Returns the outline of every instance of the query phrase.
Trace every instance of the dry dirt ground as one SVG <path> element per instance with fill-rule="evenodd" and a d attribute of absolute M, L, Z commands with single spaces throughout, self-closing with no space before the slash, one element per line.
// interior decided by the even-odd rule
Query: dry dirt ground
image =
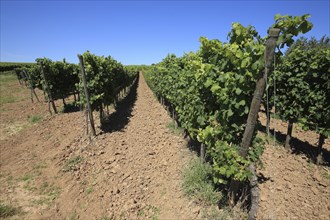
<path fill-rule="evenodd" d="M 173 134 L 166 126 L 171 119 L 164 108 L 158 103 L 141 76 L 136 89 L 132 88 L 132 92 L 125 101 L 123 108 L 111 115 L 109 121 L 109 125 L 102 130 L 97 126 L 97 136 L 90 144 L 85 135 L 85 121 L 83 112 L 59 114 L 51 117 L 47 115 L 47 105 L 44 103 L 35 108 L 46 114 L 41 122 L 26 127 L 15 134 L 8 134 L 0 140 L 1 154 L 1 167 L 0 188 L 1 202 L 23 208 L 23 214 L 11 218 L 14 219 L 146 219 L 193 219 L 201 215 L 201 208 L 184 196 L 182 189 L 182 168 L 192 159 L 192 155 L 186 147 L 184 139 Z M 20 115 L 22 111 L 30 111 L 30 100 L 14 105 L 9 104 L 10 110 L 1 113 L 1 123 L 6 124 L 8 117 L 14 117 Z M 99 126 L 99 121 L 95 113 L 95 120 Z"/>
<path fill-rule="evenodd" d="M 100 129 L 98 115 L 94 114 L 97 127 L 97 137 L 90 142 L 85 135 L 85 118 L 82 112 L 65 113 L 49 116 L 46 102 L 32 104 L 26 89 L 18 94 L 22 98 L 12 103 L 7 103 L 0 106 L 1 137 L 0 142 L 0 202 L 22 208 L 22 213 L 8 219 L 166 219 L 198 219 L 202 217 L 203 209 L 185 196 L 182 190 L 182 171 L 192 158 L 192 153 L 187 149 L 185 140 L 171 132 L 166 126 L 171 120 L 167 113 L 154 97 L 141 75 L 137 86 L 127 98 L 117 112 L 112 112 L 108 125 Z M 330 219 L 329 166 L 317 166 L 310 162 L 308 155 L 288 152 L 281 147 L 268 144 L 262 157 L 265 166 L 258 171 L 261 178 L 261 193 L 258 219 Z M 304 142 L 307 138 L 312 145 L 317 141 L 317 135 L 312 132 L 303 132 L 296 130 L 292 134 Z M 285 129 L 286 124 L 275 120 L 276 130 Z M 13 82 L 11 86 L 13 91 L 19 91 L 19 84 Z M 40 120 L 34 124 L 33 116 L 39 116 Z M 326 149 L 330 150 L 328 140 L 326 140 Z M 59 101 L 58 107 L 62 108 Z"/>
<path fill-rule="evenodd" d="M 313 161 L 315 157 L 316 148 L 318 140 L 318 135 L 310 131 L 305 132 L 298 126 L 294 124 L 292 147 L 290 151 L 285 150 L 282 144 L 278 143 L 274 144 L 274 139 L 270 138 L 262 157 L 264 167 L 259 169 L 260 185 L 260 204 L 258 215 L 258 219 L 304 219 L 308 220 L 315 219 L 330 220 L 330 172 L 329 163 L 330 141 L 328 138 L 324 145 L 324 150 L 325 164 L 317 166 Z M 275 129 L 277 138 L 285 138 L 287 123 L 277 120 L 271 120 L 271 129 Z M 265 125 L 266 118 L 264 114 L 259 114 L 262 124 Z"/>

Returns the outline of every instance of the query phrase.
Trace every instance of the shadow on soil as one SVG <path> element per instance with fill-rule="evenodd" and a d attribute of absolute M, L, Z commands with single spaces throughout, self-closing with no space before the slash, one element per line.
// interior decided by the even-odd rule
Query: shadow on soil
<path fill-rule="evenodd" d="M 318 150 L 317 148 L 318 147 L 313 145 L 306 141 L 302 141 L 296 138 L 297 137 L 292 137 L 290 142 L 292 153 L 297 155 L 302 154 L 304 154 L 308 159 L 314 163 L 316 163 Z M 323 148 L 322 151 L 323 159 L 323 163 L 322 165 L 326 166 L 330 166 L 330 153 L 328 150 Z M 286 137 L 286 134 L 284 134 L 278 131 L 275 132 L 276 141 L 277 141 L 284 145 Z M 259 126 L 259 131 L 266 133 L 266 127 L 264 126 Z M 270 129 L 270 133 L 274 135 L 274 129 Z"/>
<path fill-rule="evenodd" d="M 69 113 L 76 112 L 80 111 L 79 105 L 78 107 L 77 104 L 73 103 L 71 103 L 69 104 L 64 105 L 63 112 L 64 113 Z"/>
<path fill-rule="evenodd" d="M 137 98 L 137 94 L 138 82 L 139 78 L 137 78 L 135 82 L 132 86 L 129 93 L 128 94 L 124 99 L 117 103 L 117 106 L 114 112 L 107 117 L 101 127 L 102 131 L 105 132 L 121 131 L 129 122 L 132 115 L 132 111 L 135 104 Z"/>

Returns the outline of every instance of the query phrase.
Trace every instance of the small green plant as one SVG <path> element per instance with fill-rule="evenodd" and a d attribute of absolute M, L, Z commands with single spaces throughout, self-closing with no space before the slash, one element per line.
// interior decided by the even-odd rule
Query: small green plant
<path fill-rule="evenodd" d="M 308 169 L 311 171 L 315 170 L 316 169 L 316 165 L 314 164 L 312 160 L 309 160 L 307 164 Z"/>
<path fill-rule="evenodd" d="M 32 183 L 34 179 L 35 175 L 32 173 L 26 173 L 25 175 L 20 178 L 19 179 L 19 180 L 24 182 L 23 188 L 29 191 L 33 191 L 36 190 L 36 187 L 33 186 Z"/>
<path fill-rule="evenodd" d="M 10 185 L 12 185 L 14 183 L 15 179 L 14 180 L 13 176 L 10 175 L 6 177 L 6 182 Z"/>
<path fill-rule="evenodd" d="M 40 164 L 36 164 L 33 168 L 35 170 L 37 170 L 47 168 L 47 165 L 44 163 L 38 163 Z"/>
<path fill-rule="evenodd" d="M 40 189 L 41 193 L 42 193 L 47 190 L 47 189 L 49 186 L 48 182 L 44 182 L 41 186 Z"/>
<path fill-rule="evenodd" d="M 328 172 L 324 171 L 323 173 L 322 171 L 322 176 L 327 179 L 330 180 L 330 174 Z"/>
<path fill-rule="evenodd" d="M 32 116 L 28 116 L 29 122 L 33 123 L 33 124 L 37 123 L 42 120 L 42 116 L 38 115 L 34 115 Z"/>
<path fill-rule="evenodd" d="M 229 213 L 227 209 L 219 209 L 215 207 L 213 207 L 209 210 L 204 211 L 202 217 L 203 219 L 214 220 L 225 220 L 229 219 Z"/>
<path fill-rule="evenodd" d="M 269 137 L 267 134 L 268 133 L 261 133 L 261 132 L 257 134 L 257 138 L 259 138 L 262 142 L 273 145 L 275 144 L 275 146 L 283 146 L 285 143 L 286 142 L 282 140 L 277 136 L 274 137 L 274 133 L 272 132 L 269 133 Z"/>
<path fill-rule="evenodd" d="M 78 155 L 79 156 L 75 156 L 70 159 L 66 162 L 64 166 L 63 171 L 66 172 L 72 171 L 76 169 L 76 165 L 83 161 L 83 157 L 82 157 Z"/>
<path fill-rule="evenodd" d="M 234 207 L 230 207 L 226 205 L 222 206 L 220 210 L 218 206 L 213 206 L 207 209 L 204 209 L 202 212 L 202 219 L 215 220 L 221 220 L 234 219 L 247 220 L 248 218 L 248 214 L 246 209 L 243 205 L 243 202 L 240 200 Z"/>
<path fill-rule="evenodd" d="M 139 210 L 137 215 L 140 216 L 144 216 L 145 214 L 144 210 L 142 209 L 140 210 Z"/>
<path fill-rule="evenodd" d="M 0 105 L 6 104 L 9 103 L 13 103 L 19 100 L 16 98 L 16 97 L 8 95 L 9 96 L 1 97 L 0 98 Z"/>
<path fill-rule="evenodd" d="M 167 123 L 166 127 L 172 132 L 177 135 L 183 135 L 184 131 L 183 128 L 177 126 L 175 121 L 171 120 L 171 121 Z"/>
<path fill-rule="evenodd" d="M 93 192 L 94 191 L 93 187 L 89 187 L 86 189 L 86 193 L 89 194 Z"/>
<path fill-rule="evenodd" d="M 214 205 L 218 203 L 223 197 L 221 193 L 217 191 L 214 184 L 212 180 L 212 167 L 208 164 L 203 162 L 199 159 L 195 158 L 191 163 L 184 171 L 184 178 L 183 189 L 187 195 L 193 197 L 203 203 L 210 205 Z"/>
<path fill-rule="evenodd" d="M 21 209 L 13 206 L 11 205 L 7 205 L 0 203 L 0 218 L 5 218 L 16 215 L 20 213 L 21 213 Z"/>
<path fill-rule="evenodd" d="M 160 213 L 160 209 L 158 207 L 152 206 L 150 204 L 149 209 L 152 213 L 152 215 L 151 219 L 154 220 L 158 220 L 158 214 Z"/>
<path fill-rule="evenodd" d="M 15 73 L 11 73 L 9 71 L 8 74 L 0 74 L 0 83 L 5 83 L 10 82 L 17 81 L 17 76 L 16 78 Z"/>
<path fill-rule="evenodd" d="M 60 188 L 49 184 L 48 182 L 45 182 L 40 186 L 39 191 L 41 198 L 33 201 L 36 205 L 41 205 L 45 204 L 49 206 L 53 204 L 53 201 L 57 198 L 60 193 Z M 36 191 L 36 188 L 35 189 Z"/>
<path fill-rule="evenodd" d="M 22 178 L 21 176 L 20 180 L 25 182 L 29 182 L 33 179 L 33 175 L 29 173 L 25 174 Z"/>
<path fill-rule="evenodd" d="M 149 205 L 147 206 L 142 209 L 138 211 L 138 216 L 143 217 L 151 216 L 151 219 L 154 220 L 158 220 L 158 216 L 160 212 L 160 208 L 156 207 L 152 205 Z"/>
<path fill-rule="evenodd" d="M 78 219 L 78 215 L 75 210 L 69 217 L 68 220 L 77 220 Z"/>
<path fill-rule="evenodd" d="M 28 182 L 22 187 L 25 189 L 32 192 L 33 190 L 34 192 L 37 188 L 34 186 L 32 186 L 30 182 Z"/>

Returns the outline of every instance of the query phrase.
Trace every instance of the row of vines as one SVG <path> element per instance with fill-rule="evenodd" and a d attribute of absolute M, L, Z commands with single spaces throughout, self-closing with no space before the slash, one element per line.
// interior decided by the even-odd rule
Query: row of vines
<path fill-rule="evenodd" d="M 137 74 L 133 69 L 129 70 L 110 56 L 106 57 L 102 56 L 97 56 L 87 51 L 82 55 L 83 61 L 83 67 L 86 77 L 86 83 L 89 94 L 89 100 L 87 100 L 84 91 L 81 69 L 78 64 L 72 64 L 65 61 L 53 61 L 47 58 L 40 58 L 36 59 L 36 63 L 28 66 L 14 69 L 21 84 L 25 83 L 31 90 L 31 99 L 33 96 L 33 92 L 37 99 L 39 99 L 34 92 L 34 89 L 38 88 L 44 92 L 46 98 L 51 102 L 55 100 L 62 99 L 65 106 L 65 98 L 74 95 L 75 102 L 76 106 L 85 107 L 88 101 L 91 107 L 91 111 L 95 110 L 100 112 L 101 123 L 104 116 L 104 109 L 112 104 L 116 104 L 118 100 L 118 94 L 132 84 L 137 75 Z M 57 113 L 55 105 L 53 104 L 54 111 Z"/>
<path fill-rule="evenodd" d="M 275 81 L 276 89 L 276 96 L 271 99 L 275 104 L 276 110 L 281 119 L 289 122 L 285 147 L 289 148 L 293 125 L 295 123 L 299 123 L 304 130 L 312 130 L 320 135 L 318 144 L 317 161 L 318 163 L 322 162 L 322 156 L 321 152 L 325 139 L 330 136 L 330 39 L 327 37 L 323 37 L 319 40 L 313 38 L 309 40 L 302 38 L 298 39 L 287 51 L 284 56 L 279 58 L 275 71 L 274 81 L 271 81 L 270 88 L 270 94 L 273 94 L 273 86 Z"/>
<path fill-rule="evenodd" d="M 205 37 L 200 38 L 200 49 L 196 52 L 187 53 L 180 58 L 170 54 L 161 62 L 152 66 L 151 70 L 147 72 L 146 77 L 149 85 L 159 99 L 169 105 L 176 120 L 192 139 L 197 140 L 201 145 L 201 156 L 203 156 L 202 150 L 206 147 L 206 157 L 213 167 L 213 181 L 217 184 L 233 187 L 233 182 L 244 182 L 250 180 L 253 172 L 249 169 L 250 165 L 259 161 L 259 157 L 263 151 L 263 141 L 256 136 L 255 129 L 252 144 L 246 156 L 242 154 L 242 141 L 250 109 L 251 100 L 257 96 L 255 93 L 256 81 L 265 73 L 267 68 L 275 69 L 276 89 L 276 108 L 282 119 L 294 122 L 300 121 L 310 129 L 315 130 L 321 134 L 323 138 L 329 136 L 329 99 L 329 67 L 330 53 L 328 40 L 320 46 L 306 46 L 307 42 L 301 40 L 295 43 L 293 37 L 311 30 L 313 25 L 307 20 L 309 15 L 298 16 L 276 15 L 272 28 L 278 28 L 280 32 L 276 45 L 276 67 L 265 66 L 266 42 L 269 37 L 261 37 L 253 26 L 245 27 L 239 23 L 233 23 L 232 28 L 228 35 L 229 43 L 216 40 L 210 40 Z M 284 56 L 279 49 L 289 47 L 288 51 Z M 271 94 L 273 88 L 270 84 L 267 88 Z M 266 97 L 262 102 L 266 107 Z M 273 78 L 273 75 L 267 77 Z"/>

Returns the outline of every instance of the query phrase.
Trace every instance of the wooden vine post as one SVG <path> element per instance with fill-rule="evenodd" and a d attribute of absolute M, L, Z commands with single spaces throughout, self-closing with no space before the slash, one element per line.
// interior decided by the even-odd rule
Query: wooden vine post
<path fill-rule="evenodd" d="M 288 150 L 290 150 L 290 143 L 292 135 L 293 125 L 293 124 L 292 120 L 289 120 L 288 123 L 288 128 L 286 138 L 285 144 L 285 148 Z"/>
<path fill-rule="evenodd" d="M 319 136 L 318 148 L 317 153 L 317 161 L 316 161 L 318 165 L 323 163 L 322 147 L 325 142 L 326 135 L 325 137 L 325 135 L 321 133 Z"/>
<path fill-rule="evenodd" d="M 49 107 L 50 105 L 50 101 L 52 104 L 53 109 L 55 113 L 56 114 L 57 114 L 57 110 L 53 99 L 51 93 L 51 91 L 48 85 L 47 80 L 45 76 L 43 65 L 42 63 L 41 65 L 41 70 L 42 76 L 45 82 L 45 86 L 48 94 L 48 105 Z M 49 108 L 50 113 L 51 113 L 50 109 L 50 106 Z"/>
<path fill-rule="evenodd" d="M 30 83 L 31 99 L 32 103 L 34 102 L 33 98 L 33 94 L 35 96 L 38 102 L 40 102 L 40 101 L 33 87 L 32 81 L 31 80 L 31 76 L 30 78 L 29 73 L 24 70 L 23 71 L 23 72 L 25 76 Z"/>
<path fill-rule="evenodd" d="M 92 135 L 95 136 L 96 134 L 94 122 L 91 106 L 89 100 L 90 100 L 89 97 L 88 88 L 87 90 L 86 76 L 84 66 L 83 56 L 78 54 L 78 55 L 82 77 L 84 88 L 85 95 L 86 99 L 86 107 L 87 105 L 86 114 L 86 118 L 87 134 L 88 132 L 88 120 L 87 116 L 89 116 L 89 120 L 90 122 Z"/>
<path fill-rule="evenodd" d="M 277 40 L 279 36 L 280 29 L 274 28 L 269 29 L 269 37 L 266 43 L 265 58 L 265 68 L 264 72 L 260 76 L 256 83 L 256 87 L 253 98 L 251 104 L 249 113 L 242 141 L 240 151 L 240 155 L 245 158 L 246 158 L 248 154 L 248 150 L 250 149 L 255 131 L 255 127 L 257 123 L 258 113 L 260 109 L 261 100 L 265 90 L 268 75 L 271 74 L 273 69 L 272 66 L 274 59 L 275 49 Z M 257 209 L 258 208 L 259 192 L 258 184 L 255 169 L 255 164 L 250 164 L 249 169 L 253 175 L 250 181 L 251 189 L 251 206 L 248 219 L 252 220 L 256 219 Z"/>

